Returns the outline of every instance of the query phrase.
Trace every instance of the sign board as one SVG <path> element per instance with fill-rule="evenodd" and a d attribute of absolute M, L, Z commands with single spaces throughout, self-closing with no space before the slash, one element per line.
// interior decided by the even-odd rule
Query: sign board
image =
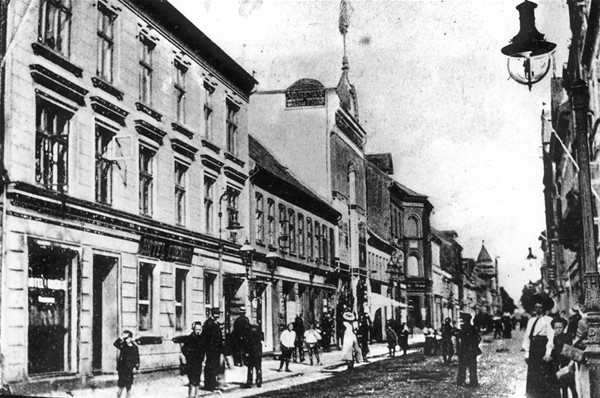
<path fill-rule="evenodd" d="M 180 243 L 143 235 L 140 241 L 138 253 L 140 255 L 157 258 L 161 260 L 191 264 L 193 255 L 193 247 L 186 245 Z"/>

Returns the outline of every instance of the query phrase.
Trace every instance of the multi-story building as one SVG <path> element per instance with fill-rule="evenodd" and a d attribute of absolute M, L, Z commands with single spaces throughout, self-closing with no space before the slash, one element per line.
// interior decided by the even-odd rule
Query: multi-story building
<path fill-rule="evenodd" d="M 458 321 L 459 313 L 459 284 L 461 280 L 459 273 L 462 248 L 455 240 L 458 236 L 455 231 L 438 231 L 432 228 L 431 234 L 432 268 L 432 288 L 434 299 L 434 315 L 432 325 L 436 330 L 440 328 L 445 318 L 450 318 L 454 321 Z"/>
<path fill-rule="evenodd" d="M 248 194 L 247 107 L 256 80 L 166 1 L 109 0 L 89 1 L 49 0 L 12 0 L 7 9 L 8 35 L 5 61 L 3 163 L 6 170 L 2 200 L 3 255 L 0 342 L 5 361 L 5 379 L 12 383 L 68 379 L 89 380 L 93 374 L 115 372 L 115 351 L 111 343 L 127 329 L 140 339 L 141 371 L 178 366 L 179 348 L 170 338 L 185 332 L 191 321 L 204 320 L 206 312 L 217 306 L 225 316 L 227 329 L 235 306 L 246 293 L 234 290 L 244 271 L 238 250 L 243 237 L 248 235 Z"/>

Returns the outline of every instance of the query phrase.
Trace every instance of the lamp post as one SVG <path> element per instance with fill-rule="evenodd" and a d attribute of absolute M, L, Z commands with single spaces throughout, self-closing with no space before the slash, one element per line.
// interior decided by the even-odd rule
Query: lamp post
<path fill-rule="evenodd" d="M 247 239 L 244 244 L 240 249 L 240 254 L 242 262 L 245 267 L 246 271 L 246 279 L 250 279 L 252 277 L 251 273 L 253 265 L 253 258 L 255 250 L 250 244 Z"/>
<path fill-rule="evenodd" d="M 281 256 L 275 251 L 269 251 L 266 256 L 266 264 L 268 271 L 269 269 L 270 275 L 271 283 L 274 283 L 274 278 L 275 270 L 277 269 L 278 263 L 281 259 Z"/>

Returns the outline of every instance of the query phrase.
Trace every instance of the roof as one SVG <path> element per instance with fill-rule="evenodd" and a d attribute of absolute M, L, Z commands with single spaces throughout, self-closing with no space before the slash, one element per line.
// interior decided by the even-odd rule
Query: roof
<path fill-rule="evenodd" d="M 341 214 L 330 205 L 302 183 L 288 171 L 288 168 L 282 164 L 258 141 L 253 136 L 249 135 L 249 155 L 256 163 L 258 170 L 253 177 L 253 183 L 287 201 L 323 217 L 335 223 Z"/>
<path fill-rule="evenodd" d="M 246 70 L 237 63 L 223 50 L 211 40 L 176 8 L 166 0 L 127 0 L 146 13 L 180 41 L 187 46 L 202 59 L 243 91 L 245 95 L 250 96 L 252 89 L 259 83 Z"/>
<path fill-rule="evenodd" d="M 380 154 L 367 154 L 366 156 L 367 160 L 374 164 L 376 166 L 382 171 L 387 174 L 390 175 L 394 174 L 394 170 L 392 157 L 391 153 L 382 153 Z"/>
<path fill-rule="evenodd" d="M 479 276 L 486 277 L 496 275 L 497 271 L 494 262 L 491 258 L 482 241 L 482 247 L 477 259 L 476 264 L 477 273 Z"/>
<path fill-rule="evenodd" d="M 482 243 L 482 247 L 476 261 L 476 263 L 493 263 L 493 261 L 490 256 L 486 248 L 485 247 L 483 241 Z"/>
<path fill-rule="evenodd" d="M 391 187 L 395 187 L 400 190 L 402 194 L 412 197 L 417 198 L 427 199 L 428 197 L 425 195 L 418 193 L 414 191 L 394 180 L 391 180 Z"/>

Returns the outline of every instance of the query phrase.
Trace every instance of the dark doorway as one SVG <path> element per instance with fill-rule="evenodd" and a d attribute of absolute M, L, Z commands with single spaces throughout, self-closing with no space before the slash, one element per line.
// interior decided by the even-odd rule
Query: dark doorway
<path fill-rule="evenodd" d="M 100 255 L 94 255 L 93 260 L 93 315 L 92 338 L 92 367 L 94 373 L 111 372 L 115 371 L 116 361 L 116 353 L 112 346 L 113 341 L 118 337 L 117 295 L 117 258 Z"/>

